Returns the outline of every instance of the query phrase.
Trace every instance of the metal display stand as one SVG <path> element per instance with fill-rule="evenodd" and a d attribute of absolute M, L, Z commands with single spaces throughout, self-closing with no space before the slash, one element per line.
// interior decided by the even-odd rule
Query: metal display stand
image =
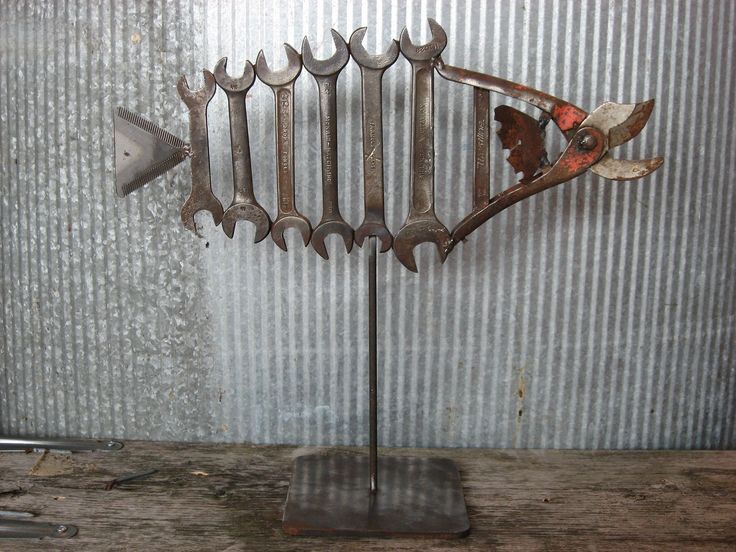
<path fill-rule="evenodd" d="M 369 241 L 368 275 L 369 301 L 368 331 L 369 341 L 369 398 L 370 444 L 368 457 L 351 455 L 309 455 L 298 457 L 295 461 L 283 518 L 283 529 L 293 535 L 396 536 L 421 536 L 441 538 L 463 537 L 469 533 L 470 528 L 459 473 L 453 461 L 444 458 L 378 457 L 377 326 L 376 278 L 376 237 L 370 236 Z"/>
<path fill-rule="evenodd" d="M 413 45 L 405 28 L 384 54 L 369 55 L 360 44 L 367 29 L 356 29 L 348 43 L 333 29 L 335 54 L 327 60 L 315 60 L 305 37 L 301 54 L 286 44 L 287 67 L 271 71 L 261 51 L 254 66 L 247 61 L 241 78 L 228 76 L 225 57 L 212 73 L 204 69 L 204 88 L 191 91 L 184 76 L 178 81 L 178 92 L 189 110 L 190 138 L 189 144 L 134 113 L 119 107 L 115 115 L 116 191 L 122 198 L 187 159 L 191 159 L 192 189 L 181 210 L 182 223 L 195 232 L 194 214 L 206 209 L 231 239 L 238 220 L 246 220 L 256 225 L 256 243 L 270 234 L 274 242 L 285 251 L 284 230 L 294 228 L 324 259 L 328 257 L 324 242 L 329 233 L 342 236 L 348 254 L 354 244 L 368 244 L 369 435 L 369 455 L 309 455 L 295 460 L 283 518 L 283 531 L 293 535 L 412 536 L 449 538 L 466 536 L 470 529 L 458 470 L 453 462 L 443 458 L 385 457 L 378 456 L 377 240 L 383 253 L 393 248 L 396 258 L 409 270 L 417 272 L 413 249 L 422 242 L 435 243 L 441 261 L 474 230 L 506 208 L 537 193 L 577 177 L 589 169 L 599 176 L 616 180 L 638 179 L 658 169 L 663 158 L 636 160 L 613 159 L 611 149 L 637 136 L 648 122 L 654 101 L 631 104 L 604 103 L 590 113 L 568 102 L 517 83 L 445 64 L 441 56 L 448 39 L 442 27 L 430 18 L 431 41 L 423 45 Z M 439 221 L 434 208 L 434 73 L 449 81 L 472 87 L 474 100 L 472 211 L 450 231 Z M 411 206 L 405 222 L 393 238 L 384 221 L 382 98 L 381 81 L 384 71 L 396 61 L 400 51 L 411 64 L 412 78 Z M 336 102 L 337 76 L 351 58 L 361 67 L 365 219 L 355 231 L 342 219 L 338 208 Z M 323 216 L 315 228 L 296 209 L 294 187 L 294 83 L 304 67 L 313 77 L 319 88 L 322 162 Z M 245 98 L 256 77 L 274 91 L 278 215 L 273 222 L 256 200 L 253 191 Z M 210 179 L 207 108 L 218 86 L 228 95 L 234 190 L 232 203 L 226 210 L 212 192 Z M 524 101 L 542 112 L 538 119 L 508 106 L 496 107 L 494 119 L 501 124 L 497 133 L 520 180 L 494 196 L 490 195 L 490 92 Z M 551 120 L 568 141 L 563 150 L 550 162 L 544 145 L 545 129 Z"/>

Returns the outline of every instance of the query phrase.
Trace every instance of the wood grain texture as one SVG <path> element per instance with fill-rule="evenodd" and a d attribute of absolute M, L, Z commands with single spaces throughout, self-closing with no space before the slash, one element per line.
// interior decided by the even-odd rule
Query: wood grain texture
<path fill-rule="evenodd" d="M 337 447 L 324 448 L 128 442 L 122 451 L 107 453 L 76 453 L 56 464 L 64 466 L 63 473 L 51 476 L 30 474 L 44 472 L 39 453 L 0 453 L 0 509 L 37 512 L 38 520 L 77 524 L 80 534 L 71 540 L 0 540 L 0 551 L 74 550 L 79 551 L 132 550 L 219 551 L 284 551 L 301 550 L 368 551 L 451 550 L 736 550 L 736 452 L 645 451 L 618 452 L 457 449 L 384 449 L 381 454 L 443 456 L 456 460 L 462 477 L 472 528 L 471 536 L 460 541 L 296 538 L 283 534 L 280 525 L 292 460 L 298 455 L 317 452 L 365 453 L 365 449 Z M 129 482 L 109 492 L 104 490 L 105 483 L 113 477 L 157 468 L 157 473 L 145 479 Z"/>

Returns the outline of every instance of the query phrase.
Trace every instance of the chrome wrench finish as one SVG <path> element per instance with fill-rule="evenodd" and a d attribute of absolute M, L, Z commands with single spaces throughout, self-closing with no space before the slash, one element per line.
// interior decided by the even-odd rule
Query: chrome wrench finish
<path fill-rule="evenodd" d="M 308 219 L 296 210 L 294 164 L 294 83 L 301 71 L 302 63 L 300 54 L 288 44 L 284 44 L 288 61 L 287 66 L 279 71 L 273 71 L 268 67 L 263 50 L 259 52 L 256 63 L 256 73 L 259 79 L 271 88 L 274 94 L 275 108 L 276 141 L 278 204 L 278 215 L 271 228 L 271 237 L 282 250 L 287 251 L 284 233 L 287 228 L 295 228 L 300 232 L 305 246 L 309 243 L 312 230 Z"/>
<path fill-rule="evenodd" d="M 385 224 L 384 205 L 383 141 L 382 118 L 382 80 L 385 70 L 396 62 L 399 54 L 399 43 L 394 39 L 384 54 L 370 55 L 361 44 L 367 29 L 363 27 L 356 30 L 350 37 L 350 53 L 360 68 L 361 72 L 364 187 L 364 220 L 355 232 L 355 241 L 361 248 L 366 237 L 375 235 L 381 242 L 381 252 L 385 252 L 392 248 L 393 237 Z"/>
<path fill-rule="evenodd" d="M 192 184 L 191 192 L 181 209 L 181 219 L 185 227 L 201 237 L 196 228 L 195 224 L 194 215 L 203 209 L 211 212 L 215 225 L 219 225 L 223 216 L 223 206 L 212 191 L 211 182 L 207 120 L 207 107 L 216 91 L 215 76 L 209 71 L 205 69 L 203 73 L 204 77 L 204 87 L 194 92 L 189 88 L 186 77 L 182 76 L 179 80 L 177 86 L 178 93 L 189 110 Z"/>
<path fill-rule="evenodd" d="M 305 69 L 313 75 L 319 90 L 323 210 L 322 218 L 312 232 L 311 243 L 315 251 L 325 259 L 329 259 L 325 244 L 326 237 L 331 234 L 339 234 L 343 239 L 347 253 L 351 251 L 353 244 L 353 230 L 341 215 L 339 208 L 338 193 L 337 107 L 336 87 L 339 74 L 348 62 L 350 55 L 346 42 L 338 32 L 332 28 L 331 32 L 336 51 L 328 60 L 318 60 L 314 58 L 307 38 L 305 37 L 302 44 L 302 61 Z"/>
<path fill-rule="evenodd" d="M 428 44 L 417 46 L 411 42 L 407 29 L 403 29 L 400 38 L 401 53 L 409 60 L 412 68 L 412 146 L 411 165 L 412 195 L 410 212 L 404 224 L 394 239 L 394 251 L 399 261 L 411 271 L 417 272 L 413 249 L 422 242 L 434 242 L 443 263 L 451 242 L 450 232 L 437 218 L 434 207 L 434 147 L 433 92 L 434 61 L 445 48 L 447 41 L 446 33 L 437 22 L 430 18 L 428 22 L 432 32 L 432 39 Z"/>
<path fill-rule="evenodd" d="M 255 72 L 251 61 L 246 61 L 242 77 L 232 78 L 227 72 L 227 58 L 222 58 L 215 67 L 214 75 L 217 83 L 227 95 L 228 101 L 233 179 L 233 200 L 223 215 L 222 224 L 223 229 L 228 238 L 233 238 L 236 223 L 240 220 L 246 220 L 256 225 L 255 243 L 262 241 L 268 234 L 271 223 L 269 215 L 257 201 L 254 194 L 249 141 L 246 102 L 247 93 L 255 81 Z"/>

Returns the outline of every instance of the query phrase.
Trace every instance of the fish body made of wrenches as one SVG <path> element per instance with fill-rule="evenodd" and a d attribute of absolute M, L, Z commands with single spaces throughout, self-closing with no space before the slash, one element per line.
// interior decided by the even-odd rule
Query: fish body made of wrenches
<path fill-rule="evenodd" d="M 304 38 L 302 46 L 302 62 L 305 69 L 313 76 L 318 88 L 320 112 L 321 162 L 322 176 L 323 210 L 322 218 L 312 232 L 311 243 L 315 251 L 325 259 L 329 259 L 324 239 L 331 234 L 337 234 L 342 237 L 347 253 L 351 251 L 353 244 L 353 229 L 342 217 L 339 207 L 338 180 L 339 176 L 338 163 L 337 100 L 337 82 L 339 74 L 351 58 L 348 45 L 340 34 L 332 28 L 331 32 L 336 51 L 329 59 L 319 60 L 314 58 L 308 39 Z"/>
<path fill-rule="evenodd" d="M 359 246 L 369 234 L 381 239 L 384 252 L 392 246 L 399 261 L 410 270 L 417 271 L 413 251 L 418 243 L 435 242 L 442 262 L 455 245 L 496 214 L 519 201 L 585 173 L 588 169 L 601 177 L 617 180 L 638 179 L 651 173 L 664 163 L 661 157 L 638 160 L 615 159 L 611 150 L 638 135 L 647 123 L 654 105 L 654 100 L 633 104 L 605 103 L 589 113 L 574 104 L 535 89 L 490 75 L 444 64 L 441 55 L 448 38 L 438 22 L 429 20 L 433 40 L 423 45 L 413 45 L 405 28 L 400 35 L 400 49 L 412 66 L 411 208 L 404 224 L 393 240 L 384 222 L 381 105 L 380 91 L 382 71 L 395 61 L 395 43 L 384 55 L 368 56 L 360 44 L 366 29 L 356 31 L 350 41 L 351 53 L 361 69 L 363 101 L 363 132 L 365 219 L 353 236 Z M 182 209 L 182 222 L 195 233 L 194 213 L 208 209 L 218 225 L 225 214 L 211 187 L 207 133 L 207 106 L 216 90 L 214 75 L 205 69 L 203 89 L 191 92 L 183 76 L 176 86 L 189 111 L 190 139 L 189 145 L 139 116 L 121 108 L 115 113 L 116 191 L 122 197 L 150 181 L 190 156 L 193 188 Z M 473 87 L 475 115 L 473 198 L 472 211 L 450 233 L 437 217 L 434 208 L 434 156 L 433 77 L 436 70 L 444 79 Z M 275 101 L 278 216 L 270 229 L 275 243 L 285 250 L 284 229 L 297 228 L 307 246 L 312 234 L 311 223 L 296 210 L 294 188 L 294 82 L 301 72 L 302 58 L 296 50 L 285 44 L 289 64 L 283 70 L 271 71 L 261 51 L 256 62 L 255 75 L 272 89 Z M 489 133 L 490 123 L 490 91 L 529 103 L 543 112 L 539 120 L 504 105 L 495 109 L 495 119 L 502 124 L 498 134 L 504 148 L 510 151 L 508 160 L 522 176 L 514 185 L 492 197 L 490 193 Z M 561 154 L 550 164 L 544 145 L 544 124 L 552 120 L 568 141 Z M 237 178 L 231 210 L 250 203 L 249 178 Z M 336 178 L 326 186 L 323 178 L 323 198 L 328 215 L 337 213 Z M 235 132 L 232 109 L 239 101 L 231 103 L 231 139 L 234 149 L 242 147 L 243 128 Z M 233 155 L 233 173 L 249 175 L 249 156 L 237 159 Z M 310 57 L 315 78 L 320 76 L 319 60 L 314 60 L 306 42 L 305 57 Z M 330 147 L 337 142 L 322 129 L 324 175 L 325 136 Z M 224 63 L 221 67 L 221 86 L 228 93 Z M 255 234 L 258 241 L 267 235 L 262 223 Z M 320 93 L 321 104 L 332 105 L 330 96 Z M 230 236 L 234 230 L 234 220 L 223 227 Z M 323 213 L 323 221 L 332 225 L 333 221 Z M 267 223 L 268 214 L 257 215 Z"/>
<path fill-rule="evenodd" d="M 639 134 L 646 124 L 654 106 L 654 100 L 634 104 L 604 103 L 589 114 L 573 104 L 534 89 L 496 77 L 447 65 L 438 57 L 435 61 L 435 69 L 445 79 L 522 100 L 542 110 L 546 118 L 553 121 L 569 141 L 555 162 L 532 175 L 527 170 L 519 182 L 491 198 L 486 205 L 476 208 L 453 229 L 452 238 L 448 246 L 447 253 L 485 222 L 506 208 L 537 193 L 572 179 L 584 173 L 589 169 L 600 176 L 616 180 L 628 180 L 640 178 L 649 174 L 661 166 L 664 160 L 660 157 L 640 160 L 614 159 L 610 153 L 611 149 L 630 140 Z M 524 144 L 524 140 L 517 141 L 516 161 L 510 160 L 517 171 L 522 163 L 527 169 L 531 168 L 529 160 L 540 154 L 546 155 L 535 138 L 532 144 Z M 499 133 L 503 141 L 510 128 L 503 126 Z M 532 132 L 519 129 L 518 135 L 531 136 Z M 496 109 L 496 120 L 507 117 Z"/>

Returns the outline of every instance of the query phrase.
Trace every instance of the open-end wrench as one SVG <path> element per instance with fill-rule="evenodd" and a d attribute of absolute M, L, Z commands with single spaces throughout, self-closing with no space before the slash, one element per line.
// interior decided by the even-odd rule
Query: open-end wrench
<path fill-rule="evenodd" d="M 194 215 L 201 210 L 206 210 L 210 212 L 216 225 L 220 225 L 223 215 L 223 206 L 212 191 L 211 183 L 207 121 L 207 107 L 216 92 L 216 85 L 214 76 L 210 71 L 203 69 L 204 87 L 193 92 L 189 87 L 185 75 L 180 78 L 177 85 L 178 93 L 189 110 L 190 132 L 191 164 L 192 181 L 191 192 L 181 209 L 181 219 L 185 227 L 199 235 L 196 229 Z"/>
<path fill-rule="evenodd" d="M 233 238 L 237 220 L 246 220 L 256 225 L 255 243 L 261 242 L 268 234 L 271 222 L 268 214 L 257 201 L 254 194 L 253 185 L 246 105 L 246 94 L 255 81 L 255 72 L 251 61 L 246 61 L 242 77 L 232 78 L 227 72 L 227 58 L 222 58 L 215 67 L 214 74 L 217 83 L 225 92 L 228 98 L 233 180 L 234 189 L 232 202 L 223 215 L 222 226 L 225 233 L 229 238 Z"/>
<path fill-rule="evenodd" d="M 475 87 L 473 91 L 474 95 L 474 116 L 473 139 L 474 151 L 473 160 L 472 213 L 476 213 L 488 205 L 490 198 L 490 91 Z M 452 232 L 454 236 L 456 231 L 465 221 L 461 221 Z"/>
<path fill-rule="evenodd" d="M 406 28 L 403 29 L 400 37 L 400 48 L 402 53 L 410 62 L 412 69 L 412 147 L 411 166 L 412 194 L 410 212 L 403 226 L 396 235 L 394 241 L 394 252 L 401 263 L 411 271 L 417 272 L 413 249 L 421 243 L 432 242 L 436 244 L 441 261 L 444 262 L 451 239 L 449 231 L 437 218 L 434 207 L 434 160 L 433 91 L 434 59 L 440 55 L 447 43 L 447 37 L 443 29 L 437 22 L 430 18 L 428 22 L 432 33 L 432 39 L 428 44 L 417 46 L 412 43 Z"/>
<path fill-rule="evenodd" d="M 353 244 L 353 230 L 340 214 L 338 199 L 337 101 L 336 86 L 339 74 L 349 60 L 350 54 L 346 42 L 338 32 L 332 28 L 331 32 L 336 51 L 328 60 L 316 60 L 313 55 L 307 37 L 302 40 L 302 61 L 305 69 L 313 75 L 319 90 L 323 208 L 322 218 L 312 232 L 311 243 L 315 251 L 325 259 L 329 259 L 325 244 L 326 237 L 331 234 L 339 234 L 343 239 L 347 253 L 351 251 Z"/>
<path fill-rule="evenodd" d="M 376 236 L 381 242 L 381 252 L 387 252 L 392 246 L 393 238 L 385 223 L 384 208 L 383 143 L 382 118 L 382 78 L 386 69 L 396 62 L 399 54 L 398 41 L 393 40 L 384 54 L 370 55 L 361 44 L 367 29 L 363 27 L 354 31 L 350 38 L 350 53 L 360 68 L 361 72 L 364 187 L 364 220 L 355 232 L 355 241 L 361 248 L 366 236 Z"/>
<path fill-rule="evenodd" d="M 286 67 L 278 71 L 273 71 L 268 67 L 263 50 L 259 52 L 256 63 L 256 73 L 259 79 L 269 86 L 273 90 L 275 105 L 275 126 L 277 167 L 278 215 L 271 228 L 271 237 L 278 246 L 285 251 L 287 250 L 284 233 L 287 228 L 295 228 L 301 233 L 305 247 L 309 243 L 312 229 L 308 219 L 299 213 L 296 208 L 294 165 L 294 83 L 301 71 L 302 64 L 300 54 L 288 44 L 284 44 L 288 63 Z"/>

